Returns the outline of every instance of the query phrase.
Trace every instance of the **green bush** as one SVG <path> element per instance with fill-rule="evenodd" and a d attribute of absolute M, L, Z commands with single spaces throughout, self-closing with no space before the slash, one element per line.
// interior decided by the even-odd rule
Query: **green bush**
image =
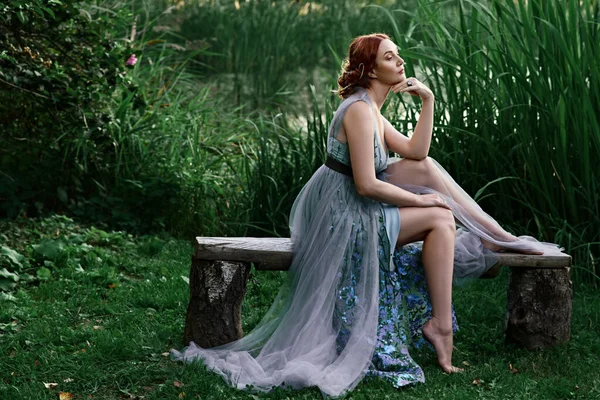
<path fill-rule="evenodd" d="M 100 222 L 131 231 L 143 231 L 168 229 L 179 234 L 215 231 L 222 223 L 214 216 L 228 212 L 218 199 L 228 198 L 223 188 L 225 156 L 236 149 L 231 147 L 221 149 L 223 140 L 231 137 L 220 130 L 234 131 L 239 122 L 235 115 L 215 112 L 218 105 L 186 70 L 189 58 L 203 50 L 189 51 L 164 39 L 171 33 L 154 33 L 152 28 L 169 11 L 149 5 L 145 11 L 132 3 L 130 8 L 117 3 L 97 5 L 93 3 L 20 1 L 4 7 L 0 25 L 0 46 L 3 50 L 0 61 L 0 95 L 0 122 L 5 131 L 0 140 L 0 216 L 43 215 L 48 212 L 66 212 L 85 221 Z M 135 65 L 127 66 L 126 61 L 134 53 L 138 54 Z M 129 10 L 136 8 L 136 18 Z M 238 130 L 238 139 L 244 133 Z"/>
<path fill-rule="evenodd" d="M 127 44 L 111 38 L 109 32 L 121 25 L 130 24 L 131 18 L 127 11 L 116 11 L 111 17 L 91 14 L 82 3 L 71 1 L 16 0 L 4 5 L 0 11 L 0 121 L 3 131 L 0 141 L 0 208 L 3 215 L 14 216 L 23 210 L 34 213 L 49 209 L 60 210 L 68 205 L 69 199 L 83 192 L 89 184 L 87 175 L 110 168 L 113 142 L 106 134 L 106 126 L 112 123 L 105 110 L 117 86 L 125 81 L 125 60 L 130 51 Z"/>

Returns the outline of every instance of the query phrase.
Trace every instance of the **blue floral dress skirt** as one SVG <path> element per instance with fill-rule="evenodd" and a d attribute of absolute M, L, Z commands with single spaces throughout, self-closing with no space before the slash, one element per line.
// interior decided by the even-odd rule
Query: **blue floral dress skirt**
<path fill-rule="evenodd" d="M 422 264 L 420 244 L 412 244 L 393 251 L 401 228 L 398 208 L 360 195 L 356 189 L 353 179 L 324 165 L 317 170 L 298 195 L 290 215 L 290 227 L 293 250 L 292 261 L 286 282 L 281 287 L 272 306 L 258 325 L 241 339 L 215 348 L 204 349 L 192 342 L 181 351 L 171 350 L 171 359 L 188 362 L 201 360 L 207 368 L 218 374 L 233 387 L 254 392 L 266 392 L 280 386 L 295 388 L 317 386 L 324 397 L 339 397 L 348 393 L 366 376 L 381 377 L 397 387 L 424 381 L 423 371 L 408 353 L 410 348 L 423 346 L 421 328 L 431 316 L 431 308 Z M 385 171 L 388 165 L 388 154 L 380 142 L 373 105 L 364 89 L 360 88 L 340 103 L 329 129 L 327 155 L 344 164 L 350 165 L 348 146 L 336 138 L 347 107 L 357 101 L 364 101 L 371 107 L 375 132 L 373 150 L 375 167 L 378 179 L 385 180 Z"/>

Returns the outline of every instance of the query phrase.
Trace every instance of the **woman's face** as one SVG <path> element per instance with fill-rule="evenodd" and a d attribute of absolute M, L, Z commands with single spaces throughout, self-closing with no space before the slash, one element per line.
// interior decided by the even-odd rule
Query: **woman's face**
<path fill-rule="evenodd" d="M 404 70 L 404 60 L 399 55 L 397 46 L 390 39 L 383 39 L 379 46 L 376 58 L 376 65 L 373 69 L 374 75 L 370 74 L 382 83 L 392 85 L 399 83 L 405 80 L 406 78 Z"/>

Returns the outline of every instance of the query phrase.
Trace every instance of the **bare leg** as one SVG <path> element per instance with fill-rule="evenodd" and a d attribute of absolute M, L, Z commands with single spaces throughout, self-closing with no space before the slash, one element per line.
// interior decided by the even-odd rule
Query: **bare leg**
<path fill-rule="evenodd" d="M 432 317 L 423 328 L 423 335 L 435 348 L 439 364 L 444 371 L 449 373 L 462 371 L 452 365 L 452 359 L 453 339 L 451 305 L 454 246 L 454 240 L 456 235 L 454 218 L 449 210 L 437 207 L 429 208 L 410 208 L 400 208 L 401 224 L 402 228 L 398 239 L 397 247 L 418 240 L 424 240 L 422 252 L 424 267 L 432 305 Z"/>
<path fill-rule="evenodd" d="M 464 194 L 457 190 L 452 182 L 449 182 L 447 177 L 441 172 L 429 157 L 418 161 L 414 160 L 404 159 L 390 165 L 388 171 L 391 175 L 389 179 L 391 183 L 398 184 L 410 184 L 429 187 L 451 198 L 463 207 L 475 220 L 489 231 L 496 239 L 509 242 L 517 240 L 516 237 L 505 230 L 495 221 L 487 216 L 479 209 L 473 207 L 471 202 L 466 198 Z M 493 251 L 498 251 L 504 248 L 481 238 L 482 244 L 487 248 Z M 543 254 L 540 252 L 530 252 L 530 254 Z"/>

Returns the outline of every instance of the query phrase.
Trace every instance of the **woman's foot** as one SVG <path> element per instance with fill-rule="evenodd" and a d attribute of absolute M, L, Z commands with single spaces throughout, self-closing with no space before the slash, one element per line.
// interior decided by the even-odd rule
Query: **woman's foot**
<path fill-rule="evenodd" d="M 495 252 L 507 252 L 505 251 L 519 253 L 529 255 L 540 255 L 544 254 L 544 253 L 540 251 L 530 250 L 516 249 L 512 249 L 495 244 L 490 242 L 483 239 L 481 239 L 481 241 L 483 245 L 483 247 Z"/>
<path fill-rule="evenodd" d="M 451 373 L 463 372 L 464 369 L 453 366 L 451 361 L 453 346 L 453 341 L 452 326 L 446 327 L 441 324 L 438 318 L 432 317 L 422 328 L 423 337 L 432 344 L 436 352 L 439 364 L 443 371 L 450 374 Z"/>

